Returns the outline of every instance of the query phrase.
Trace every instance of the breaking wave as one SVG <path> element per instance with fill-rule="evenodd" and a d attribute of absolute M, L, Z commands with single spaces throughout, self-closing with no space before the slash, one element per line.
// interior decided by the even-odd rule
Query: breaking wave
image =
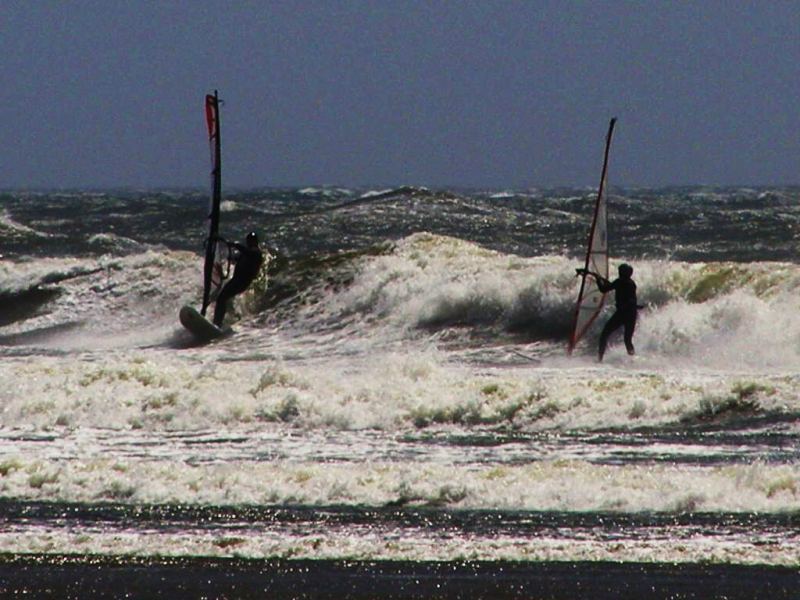
<path fill-rule="evenodd" d="M 495 251 L 473 242 L 422 232 L 360 250 L 290 257 L 277 255 L 250 291 L 237 299 L 233 310 L 245 328 L 262 328 L 311 336 L 321 331 L 338 332 L 342 340 L 435 340 L 453 347 L 475 348 L 506 343 L 544 344 L 552 355 L 560 354 L 570 329 L 577 284 L 574 259 L 556 255 L 525 257 Z M 720 368 L 733 363 L 755 367 L 786 366 L 800 360 L 800 326 L 791 317 L 799 308 L 800 267 L 787 263 L 687 262 L 643 259 L 633 262 L 640 300 L 646 307 L 640 314 L 636 340 L 641 355 L 689 363 L 701 359 Z M 199 299 L 199 259 L 191 253 L 151 249 L 140 253 L 95 259 L 54 259 L 0 264 L 5 271 L 0 299 L 9 306 L 29 304 L 38 308 L 5 319 L 6 325 L 37 316 L 46 304 L 49 324 L 80 320 L 104 329 L 113 320 L 115 332 L 139 328 L 147 314 L 162 315 L 166 325 L 179 305 Z M 598 326 L 585 343 L 586 353 L 595 346 Z M 109 237 L 114 246 L 126 243 Z"/>

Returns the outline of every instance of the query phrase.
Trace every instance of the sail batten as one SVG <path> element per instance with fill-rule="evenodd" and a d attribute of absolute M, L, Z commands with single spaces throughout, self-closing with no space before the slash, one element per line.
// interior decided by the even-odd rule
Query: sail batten
<path fill-rule="evenodd" d="M 612 118 L 610 122 L 606 139 L 602 172 L 596 200 L 592 223 L 589 234 L 584 269 L 581 279 L 580 289 L 574 315 L 574 320 L 568 348 L 570 354 L 602 310 L 605 298 L 605 294 L 599 291 L 591 279 L 587 282 L 587 272 L 596 273 L 607 279 L 609 274 L 606 194 L 607 174 L 610 146 L 616 119 Z"/>

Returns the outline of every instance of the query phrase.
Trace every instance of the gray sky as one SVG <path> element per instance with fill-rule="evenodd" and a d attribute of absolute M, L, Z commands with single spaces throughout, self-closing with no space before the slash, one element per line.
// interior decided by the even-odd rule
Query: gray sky
<path fill-rule="evenodd" d="M 527 1 L 436 2 L 390 1 L 239 2 L 207 1 L 5 1 L 0 4 L 0 134 L 5 143 L 0 158 L 0 187 L 206 186 L 209 164 L 203 110 L 204 93 L 217 88 L 225 102 L 222 117 L 224 187 L 331 184 L 356 186 L 406 184 L 500 188 L 597 184 L 605 132 L 610 116 L 619 118 L 611 162 L 612 185 L 727 184 L 800 184 L 800 2 L 627 2 Z"/>

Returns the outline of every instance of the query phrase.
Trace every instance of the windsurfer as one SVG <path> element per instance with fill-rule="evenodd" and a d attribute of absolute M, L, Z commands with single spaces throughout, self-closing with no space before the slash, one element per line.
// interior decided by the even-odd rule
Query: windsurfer
<path fill-rule="evenodd" d="M 604 294 L 614 289 L 616 310 L 606 323 L 601 333 L 599 345 L 599 361 L 603 360 L 609 336 L 620 327 L 624 326 L 624 342 L 629 355 L 633 355 L 635 351 L 632 341 L 637 319 L 637 312 L 640 307 L 637 302 L 636 285 L 632 278 L 633 268 L 629 265 L 624 263 L 618 266 L 619 277 L 612 282 L 598 274 L 584 269 L 576 269 L 577 273 L 594 276 L 599 290 Z"/>
<path fill-rule="evenodd" d="M 221 328 L 227 307 L 228 301 L 248 288 L 259 272 L 264 261 L 264 257 L 259 245 L 258 237 L 254 231 L 246 235 L 245 244 L 227 241 L 222 238 L 216 238 L 236 251 L 233 257 L 235 264 L 234 274 L 221 290 L 216 300 L 213 323 Z"/>

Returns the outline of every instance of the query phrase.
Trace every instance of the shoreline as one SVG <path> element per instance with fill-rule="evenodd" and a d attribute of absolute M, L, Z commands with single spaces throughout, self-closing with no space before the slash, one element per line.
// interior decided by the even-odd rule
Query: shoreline
<path fill-rule="evenodd" d="M 565 599 L 580 598 L 670 598 L 701 599 L 792 598 L 800 585 L 800 568 L 747 565 L 585 562 L 449 561 L 445 562 L 318 560 L 217 558 L 199 557 L 115 557 L 98 555 L 0 554 L 0 594 L 10 596 L 103 598 L 112 597 L 155 598 L 200 597 L 275 598 L 374 598 L 415 599 L 468 597 Z"/>

